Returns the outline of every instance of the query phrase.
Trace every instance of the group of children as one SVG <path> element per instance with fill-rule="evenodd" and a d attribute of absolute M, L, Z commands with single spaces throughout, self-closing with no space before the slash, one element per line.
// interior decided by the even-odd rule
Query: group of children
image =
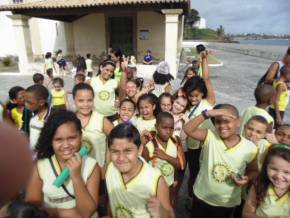
<path fill-rule="evenodd" d="M 287 106 L 285 84 L 290 83 L 290 67 L 286 65 L 281 70 L 279 77 L 270 85 L 264 83 L 257 86 L 254 93 L 257 104 L 246 109 L 241 116 L 233 104 L 216 104 L 215 92 L 210 78 L 208 64 L 208 52 L 203 49 L 200 53 L 199 66 L 190 67 L 185 73 L 181 88 L 174 94 L 170 88 L 171 75 L 168 63 L 161 61 L 153 76 L 154 80 L 144 84 L 144 80 L 135 77 L 123 56 L 117 53 L 114 57 L 101 63 L 98 74 L 87 80 L 82 73 L 76 74 L 74 87 L 71 93 L 74 101 L 75 111 L 69 111 L 62 78 L 52 78 L 53 89 L 49 90 L 43 85 L 43 75 L 39 74 L 34 75 L 35 84 L 25 89 L 17 87 L 10 90 L 11 108 L 6 108 L 15 124 L 29 135 L 31 147 L 34 152 L 35 164 L 30 181 L 25 192 L 25 201 L 34 205 L 34 210 L 43 210 L 48 217 L 87 217 L 110 216 L 120 218 L 146 217 L 165 218 L 175 217 L 174 209 L 178 203 L 178 193 L 184 178 L 186 167 L 189 171 L 188 186 L 188 200 L 192 218 L 231 218 L 290 217 L 290 125 L 284 124 L 282 112 Z M 69 168 L 70 176 L 59 188 L 52 184 L 65 168 Z M 90 152 L 84 156 L 78 152 L 83 146 Z M 269 114 L 266 109 L 272 107 Z"/>

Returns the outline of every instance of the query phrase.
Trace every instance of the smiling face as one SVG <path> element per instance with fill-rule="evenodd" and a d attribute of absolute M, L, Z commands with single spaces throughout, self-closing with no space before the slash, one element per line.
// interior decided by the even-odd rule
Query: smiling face
<path fill-rule="evenodd" d="M 160 103 L 160 107 L 162 112 L 170 112 L 172 108 L 172 104 L 171 99 L 172 98 L 168 97 L 165 96 L 161 98 Z"/>
<path fill-rule="evenodd" d="M 289 162 L 278 156 L 273 156 L 270 161 L 267 167 L 267 174 L 269 179 L 273 185 L 276 189 L 285 190 L 286 190 L 290 188 L 290 162 Z"/>
<path fill-rule="evenodd" d="M 288 145 L 289 147 L 290 145 L 290 126 L 282 126 L 278 128 L 275 133 L 275 137 L 276 137 L 279 143 Z"/>
<path fill-rule="evenodd" d="M 135 96 L 137 93 L 138 89 L 135 83 L 131 81 L 129 81 L 128 83 L 127 81 L 126 88 L 126 95 L 131 98 Z"/>
<path fill-rule="evenodd" d="M 75 152 L 78 152 L 81 146 L 81 134 L 77 129 L 74 123 L 70 122 L 68 122 L 59 126 L 56 131 L 52 139 L 52 146 L 57 159 L 63 162 L 69 159 L 73 156 Z"/>
<path fill-rule="evenodd" d="M 264 138 L 266 138 L 265 137 L 267 130 L 267 125 L 264 124 L 255 120 L 250 120 L 245 126 L 245 135 L 247 139 L 252 141 L 255 142 L 260 140 Z"/>
<path fill-rule="evenodd" d="M 188 99 L 191 105 L 194 106 L 198 104 L 202 99 L 204 95 L 204 94 L 199 91 L 199 90 L 196 90 L 192 91 L 188 97 Z"/>
<path fill-rule="evenodd" d="M 106 81 L 110 79 L 111 79 L 112 75 L 113 77 L 114 71 L 115 69 L 113 65 L 109 64 L 104 65 L 106 66 L 100 66 L 101 73 L 100 76 L 102 80 Z"/>
<path fill-rule="evenodd" d="M 172 135 L 174 130 L 174 119 L 166 118 L 162 118 L 160 121 L 160 123 L 156 124 L 156 128 L 158 137 L 159 138 L 164 142 L 167 142 Z"/>
<path fill-rule="evenodd" d="M 91 113 L 93 109 L 93 103 L 94 97 L 92 91 L 87 89 L 81 89 L 83 90 L 78 90 L 75 95 L 74 100 L 75 105 L 78 113 L 82 114 L 83 115 L 87 115 Z"/>
<path fill-rule="evenodd" d="M 145 100 L 141 100 L 139 106 L 140 114 L 143 118 L 145 120 L 150 120 L 154 118 L 154 114 L 153 113 L 155 109 L 155 105 L 152 105 L 149 101 Z"/>
<path fill-rule="evenodd" d="M 240 123 L 240 122 L 239 118 L 234 118 L 226 116 L 219 116 L 215 118 L 214 119 L 214 124 L 218 134 L 222 140 L 227 139 L 228 139 L 233 136 L 236 135 L 236 131 L 238 127 L 239 129 Z M 231 113 L 231 111 L 228 112 Z"/>
<path fill-rule="evenodd" d="M 177 97 L 179 98 L 175 99 L 172 107 L 172 113 L 175 114 L 179 114 L 184 112 L 187 106 L 187 99 L 182 97 Z"/>
<path fill-rule="evenodd" d="M 138 150 L 138 147 L 133 142 L 128 140 L 129 139 L 121 139 L 115 138 L 109 148 L 109 152 L 110 158 L 113 163 L 118 169 L 122 174 L 131 174 L 135 172 L 138 166 L 138 158 L 142 153 L 143 148 L 141 145 Z"/>
<path fill-rule="evenodd" d="M 128 121 L 134 116 L 135 112 L 135 108 L 133 104 L 131 102 L 127 101 L 125 102 L 123 102 L 119 110 L 120 118 L 122 122 L 126 122 Z"/>

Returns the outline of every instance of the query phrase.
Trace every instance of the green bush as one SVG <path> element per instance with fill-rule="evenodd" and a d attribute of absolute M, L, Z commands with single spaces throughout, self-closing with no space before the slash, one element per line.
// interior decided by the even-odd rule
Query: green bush
<path fill-rule="evenodd" d="M 187 27 L 184 31 L 184 39 L 188 39 L 190 40 L 194 39 L 201 40 L 217 40 L 218 38 L 217 32 L 214 30 L 207 28 L 208 29 L 204 29 L 188 28 L 187 30 Z"/>
<path fill-rule="evenodd" d="M 5 56 L 2 60 L 2 63 L 4 67 L 8 67 L 13 65 L 13 62 L 12 57 L 8 56 L 6 58 Z"/>

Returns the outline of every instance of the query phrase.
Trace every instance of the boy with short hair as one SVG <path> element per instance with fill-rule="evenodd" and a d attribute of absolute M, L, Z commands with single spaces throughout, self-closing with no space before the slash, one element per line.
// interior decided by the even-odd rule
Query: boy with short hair
<path fill-rule="evenodd" d="M 155 124 L 156 132 L 152 132 L 151 135 L 152 139 L 148 142 L 144 148 L 143 153 L 144 158 L 150 162 L 152 166 L 158 168 L 164 177 L 166 182 L 170 189 L 172 204 L 175 198 L 174 193 L 177 186 L 177 179 L 175 176 L 179 170 L 184 170 L 185 166 L 185 159 L 180 140 L 178 136 L 173 136 L 174 126 L 174 118 L 170 113 L 166 112 L 162 112 L 157 115 Z"/>
<path fill-rule="evenodd" d="M 193 188 L 194 196 L 192 207 L 192 218 L 205 218 L 210 216 L 212 218 L 231 218 L 233 214 L 235 207 L 241 203 L 241 186 L 246 186 L 251 179 L 256 177 L 257 172 L 254 170 L 256 165 L 255 159 L 257 152 L 257 148 L 252 142 L 237 134 L 236 131 L 240 125 L 239 114 L 237 109 L 233 106 L 229 104 L 222 104 L 215 107 L 220 109 L 205 110 L 198 116 L 188 122 L 184 127 L 185 133 L 196 140 L 203 141 L 202 152 L 201 167 Z M 198 126 L 208 118 L 212 118 L 216 131 L 212 131 L 207 129 L 200 129 Z"/>
<path fill-rule="evenodd" d="M 258 147 L 257 164 L 259 170 L 261 169 L 265 155 L 267 151 L 271 145 L 271 143 L 265 139 L 267 133 L 267 129 L 268 125 L 267 121 L 264 117 L 260 116 L 253 116 L 247 123 L 245 126 L 244 135 L 245 133 L 245 138 L 253 142 Z"/>
<path fill-rule="evenodd" d="M 268 124 L 267 132 L 271 134 L 274 123 L 274 120 L 271 115 L 266 111 L 267 107 L 271 105 L 275 96 L 275 92 L 274 88 L 270 85 L 266 84 L 263 84 L 258 86 L 255 90 L 254 95 L 256 100 L 256 104 L 257 105 L 248 107 L 243 113 L 241 117 L 241 123 L 240 134 L 244 136 L 244 129 L 245 125 L 249 120 L 252 117 L 258 115 L 264 117 L 267 121 L 269 125 Z"/>
<path fill-rule="evenodd" d="M 25 105 L 28 109 L 34 113 L 32 118 L 30 119 L 29 124 L 29 137 L 31 148 L 34 149 L 39 137 L 41 130 L 44 125 L 44 124 L 51 112 L 51 109 L 47 102 L 48 96 L 48 91 L 44 86 L 37 84 L 36 84 L 27 88 L 25 94 Z"/>
<path fill-rule="evenodd" d="M 285 144 L 289 146 L 290 146 L 290 125 L 288 124 L 284 124 L 280 126 L 279 126 L 275 132 L 275 136 L 277 141 L 276 142 L 272 142 L 277 144 L 279 143 L 281 144 Z"/>
<path fill-rule="evenodd" d="M 44 76 L 43 75 L 39 73 L 35 73 L 33 76 L 33 80 L 34 84 L 38 84 L 43 85 L 44 83 Z"/>

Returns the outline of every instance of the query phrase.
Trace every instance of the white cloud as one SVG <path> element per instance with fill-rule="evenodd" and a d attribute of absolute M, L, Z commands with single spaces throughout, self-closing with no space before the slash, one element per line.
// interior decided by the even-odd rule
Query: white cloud
<path fill-rule="evenodd" d="M 290 34 L 290 0 L 231 0 L 233 1 L 228 0 L 193 0 L 191 5 L 200 12 L 201 16 L 205 17 L 210 28 L 216 29 L 220 25 L 224 25 L 226 32 L 236 33 L 241 32 L 251 32 L 281 34 Z"/>

